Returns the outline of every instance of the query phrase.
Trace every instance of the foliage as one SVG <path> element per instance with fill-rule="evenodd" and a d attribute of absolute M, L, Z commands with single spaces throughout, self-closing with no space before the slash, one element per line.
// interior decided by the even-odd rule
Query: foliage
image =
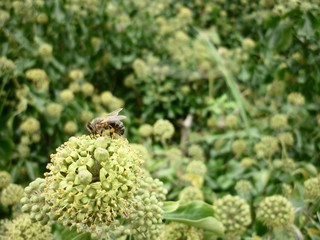
<path fill-rule="evenodd" d="M 32 0 L 2 0 L 0 4 L 0 120 L 0 184 L 1 196 L 0 215 L 5 217 L 6 226 L 13 226 L 22 219 L 35 220 L 37 215 L 21 215 L 21 204 L 16 204 L 22 196 L 21 186 L 25 187 L 38 178 L 43 178 L 52 153 L 72 136 L 79 138 L 86 133 L 85 125 L 94 118 L 123 107 L 126 131 L 125 136 L 143 161 L 144 175 L 160 179 L 167 191 L 166 199 L 172 203 L 163 206 L 164 214 L 163 224 L 154 229 L 141 228 L 139 233 L 130 232 L 131 238 L 140 239 L 152 232 L 162 232 L 160 238 L 182 237 L 189 232 L 196 239 L 229 238 L 221 229 L 237 229 L 223 214 L 235 214 L 225 211 L 214 210 L 214 206 L 222 205 L 229 199 L 239 199 L 250 206 L 252 221 L 241 226 L 242 238 L 276 238 L 284 234 L 290 239 L 320 239 L 319 225 L 320 97 L 320 64 L 319 58 L 320 20 L 319 1 L 281 0 L 217 0 L 213 1 L 131 0 L 60 0 L 54 1 Z M 75 238 L 88 240 L 98 234 L 79 233 L 51 221 L 53 239 Z M 289 210 L 288 226 L 279 223 L 281 217 L 271 220 L 262 208 L 276 204 L 282 211 Z M 150 221 L 153 210 L 141 211 L 141 224 Z M 57 203 L 52 195 L 49 201 L 55 206 L 64 206 L 62 192 Z M 146 204 L 154 189 L 149 189 L 139 199 Z M 45 187 L 38 183 L 32 191 L 36 197 Z M 81 173 L 86 173 L 83 182 L 91 181 L 89 170 L 83 168 Z M 29 201 L 45 206 L 44 199 L 36 198 Z M 0 226 L 0 238 L 7 230 Z M 73 227 L 77 223 L 67 222 Z M 195 218 L 196 208 L 199 214 Z"/>

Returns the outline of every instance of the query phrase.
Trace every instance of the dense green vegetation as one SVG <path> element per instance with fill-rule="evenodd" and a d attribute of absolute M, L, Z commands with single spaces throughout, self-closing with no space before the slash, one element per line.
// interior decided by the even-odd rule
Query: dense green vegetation
<path fill-rule="evenodd" d="M 126 0 L 58 0 L 54 1 L 34 0 L 1 0 L 0 5 L 0 204 L 0 239 L 88 239 L 92 238 L 131 239 L 265 239 L 320 239 L 320 178 L 319 174 L 320 148 L 320 1 L 280 0 L 193 0 Z M 86 122 L 123 107 L 121 114 L 127 117 L 123 122 L 126 128 L 125 138 L 106 135 L 100 138 L 87 136 Z M 106 189 L 114 191 L 115 185 L 121 190 L 107 200 L 103 200 Z M 91 205 L 88 197 L 93 201 L 108 201 L 108 211 L 103 204 L 95 202 L 99 209 L 81 206 Z M 64 212 L 76 195 L 82 204 Z M 30 214 L 41 211 L 36 207 L 23 207 L 28 204 L 42 207 L 41 216 Z M 100 161 L 101 165 L 89 162 L 89 158 Z M 91 216 L 76 214 L 85 210 Z M 102 184 L 107 178 L 112 187 Z M 78 163 L 77 167 L 71 171 L 73 161 Z M 93 187 L 96 194 L 82 186 Z M 67 188 L 71 181 L 73 190 Z M 101 144 L 102 139 L 109 144 Z"/>

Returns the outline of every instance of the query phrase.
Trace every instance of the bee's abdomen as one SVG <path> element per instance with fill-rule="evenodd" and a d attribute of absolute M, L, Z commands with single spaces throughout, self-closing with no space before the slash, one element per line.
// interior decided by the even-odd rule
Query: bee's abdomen
<path fill-rule="evenodd" d="M 113 128 L 114 128 L 116 133 L 119 135 L 123 135 L 125 131 L 125 127 L 121 121 L 115 121 L 113 122 L 109 122 L 109 125 Z"/>

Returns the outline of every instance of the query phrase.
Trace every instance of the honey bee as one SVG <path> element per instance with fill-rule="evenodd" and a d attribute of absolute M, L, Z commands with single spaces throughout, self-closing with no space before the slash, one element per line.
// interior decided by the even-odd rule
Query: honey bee
<path fill-rule="evenodd" d="M 123 108 L 118 109 L 112 112 L 103 117 L 96 118 L 94 119 L 86 125 L 87 130 L 93 135 L 98 135 L 96 134 L 102 135 L 102 134 L 105 130 L 109 130 L 110 132 L 110 136 L 112 136 L 115 132 L 119 135 L 123 135 L 125 130 L 125 128 L 122 122 L 120 121 L 126 118 L 126 116 L 120 115 L 118 115 L 119 113 Z"/>

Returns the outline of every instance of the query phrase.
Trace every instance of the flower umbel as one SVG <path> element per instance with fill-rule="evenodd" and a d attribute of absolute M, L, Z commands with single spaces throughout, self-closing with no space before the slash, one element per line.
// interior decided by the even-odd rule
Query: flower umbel
<path fill-rule="evenodd" d="M 118 217 L 126 219 L 134 209 L 135 200 L 134 194 L 139 186 L 140 179 L 142 175 L 141 166 L 142 162 L 135 150 L 130 146 L 127 140 L 121 137 L 116 137 L 104 136 L 92 139 L 88 136 L 81 136 L 79 137 L 71 137 L 68 141 L 58 148 L 56 153 L 51 155 L 51 162 L 47 167 L 50 171 L 46 173 L 45 183 L 46 187 L 44 191 L 52 212 L 50 213 L 65 225 L 70 226 L 76 226 L 78 230 L 93 230 L 100 225 L 108 225 L 113 224 Z"/>
<path fill-rule="evenodd" d="M 261 221 L 265 225 L 270 228 L 284 228 L 288 226 L 293 223 L 295 215 L 293 206 L 292 205 L 287 198 L 284 197 L 279 195 L 274 196 L 266 197 L 259 205 L 257 209 L 257 219 Z"/>
<path fill-rule="evenodd" d="M 251 222 L 250 207 L 246 201 L 237 196 L 226 195 L 222 198 L 217 200 L 214 204 L 214 208 L 218 217 L 223 224 L 225 228 L 225 233 L 226 237 L 235 237 L 243 234 L 247 227 Z"/>

